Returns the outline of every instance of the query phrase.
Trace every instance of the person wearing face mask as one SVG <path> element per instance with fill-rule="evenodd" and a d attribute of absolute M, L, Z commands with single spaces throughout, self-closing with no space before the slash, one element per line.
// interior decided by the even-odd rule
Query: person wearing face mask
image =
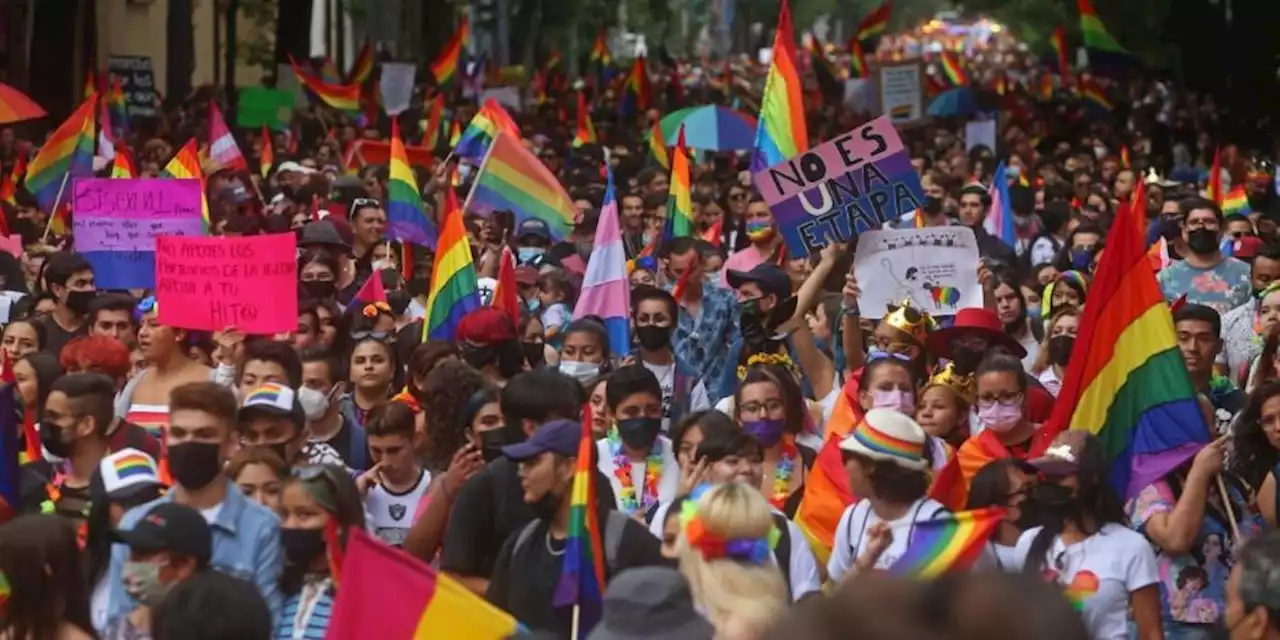
<path fill-rule="evenodd" d="M 329 464 L 342 465 L 342 457 L 328 444 L 307 441 L 305 434 L 306 416 L 297 393 L 286 385 L 269 382 L 247 392 L 238 413 L 237 430 L 243 445 L 269 448 L 291 467 L 307 464 Z"/>
<path fill-rule="evenodd" d="M 107 639 L 150 640 L 153 608 L 177 585 L 209 569 L 213 548 L 212 532 L 209 525 L 196 509 L 179 504 L 161 503 L 153 507 L 130 528 L 113 531 L 111 537 L 128 548 L 128 558 L 124 563 L 122 573 L 124 590 L 140 604 L 135 609 L 108 622 L 100 637 Z"/>
<path fill-rule="evenodd" d="M 482 307 L 463 317 L 456 332 L 456 341 L 463 360 L 481 372 L 489 383 L 501 387 L 526 368 L 525 357 L 516 327 L 506 312 L 490 307 Z"/>
<path fill-rule="evenodd" d="M 663 243 L 658 252 L 667 280 L 672 283 L 685 283 L 681 297 L 677 300 L 679 307 L 672 337 L 673 350 L 678 360 L 695 367 L 698 378 L 704 381 L 712 403 L 733 393 L 733 388 L 725 378 L 732 369 L 732 342 L 738 335 L 738 306 L 732 292 L 728 289 L 705 282 L 703 261 L 698 241 L 688 237 L 679 237 Z"/>
<path fill-rule="evenodd" d="M 784 263 L 786 251 L 782 236 L 777 231 L 776 222 L 767 204 L 759 194 L 753 194 L 743 217 L 745 233 L 751 245 L 730 255 L 725 262 L 722 272 L 725 276 L 721 279 L 720 286 L 725 287 L 731 286 L 727 278 L 729 270 L 747 272 L 761 264 L 780 265 Z"/>
<path fill-rule="evenodd" d="M 96 295 L 93 268 L 79 253 L 58 252 L 49 256 L 45 264 L 44 275 L 49 291 L 54 297 L 56 305 L 52 312 L 41 320 L 45 329 L 45 351 L 57 356 L 65 344 L 75 337 L 87 334 L 89 328 L 88 317 L 89 307 Z"/>
<path fill-rule="evenodd" d="M 961 191 L 959 199 L 959 222 L 973 231 L 976 239 L 980 257 L 986 259 L 1011 265 L 1016 263 L 1016 254 L 1013 248 L 988 232 L 984 223 L 992 202 L 986 186 L 978 183 L 972 183 L 965 186 Z"/>
<path fill-rule="evenodd" d="M 611 366 L 610 342 L 607 329 L 596 317 L 592 316 L 575 320 L 568 325 L 564 332 L 558 368 L 561 373 L 572 378 L 585 385 L 601 373 L 609 370 Z"/>
<path fill-rule="evenodd" d="M 331 353 L 324 347 L 309 347 L 299 354 L 301 365 L 301 385 L 297 389 L 297 397 L 303 409 L 307 426 L 306 431 L 308 443 L 323 444 L 332 448 L 346 467 L 358 471 L 367 469 L 370 458 L 366 433 L 363 427 L 341 410 L 338 400 L 342 396 L 343 386 L 337 383 L 336 375 L 337 365 Z"/>
<path fill-rule="evenodd" d="M 860 405 L 864 413 L 873 409 L 889 409 L 908 416 L 914 416 L 917 408 L 916 375 L 908 362 L 888 357 L 871 360 L 863 369 L 861 382 Z M 934 471 L 946 466 L 953 452 L 943 439 L 926 434 L 925 456 Z"/>
<path fill-rule="evenodd" d="M 1060 392 L 1067 367 L 1075 342 L 1080 313 L 1076 308 L 1068 307 L 1057 312 L 1049 319 L 1046 329 L 1046 338 L 1036 363 L 1032 370 L 1045 390 L 1056 398 Z"/>
<path fill-rule="evenodd" d="M 662 422 L 662 391 L 657 379 L 647 368 L 629 364 L 612 373 L 606 388 L 606 421 L 612 425 L 606 438 L 597 442 L 599 471 L 611 480 L 617 500 L 617 509 L 625 514 L 649 522 L 657 505 L 674 499 L 679 483 L 680 473 L 671 441 L 660 434 Z"/>
<path fill-rule="evenodd" d="M 168 469 L 173 479 L 173 486 L 167 494 L 157 500 L 126 512 L 119 523 L 120 530 L 132 529 L 156 504 L 175 503 L 196 509 L 213 530 L 213 551 L 210 564 L 220 571 L 245 577 L 253 582 L 274 613 L 279 611 L 281 602 L 279 579 L 282 561 L 278 518 L 266 508 L 248 499 L 231 480 L 222 474 L 226 462 L 236 447 L 237 404 L 233 393 L 224 386 L 211 382 L 197 382 L 177 386 L 169 396 L 169 427 L 165 434 Z M 111 587 L 109 613 L 123 616 L 137 607 L 137 602 L 123 588 L 123 570 L 129 552 L 125 546 L 117 545 L 112 552 L 109 576 Z"/>
<path fill-rule="evenodd" d="M 688 412 L 703 410 L 712 406 L 705 386 L 696 376 L 691 367 L 677 359 L 671 345 L 672 333 L 679 308 L 670 293 L 653 287 L 641 287 L 633 289 L 631 300 L 633 333 L 640 347 L 635 354 L 636 359 L 657 378 L 661 386 L 663 411 L 662 432 L 668 432 L 671 424 Z"/>
<path fill-rule="evenodd" d="M 503 448 L 504 457 L 518 465 L 524 503 L 535 513 L 535 518 L 507 537 L 495 565 L 485 596 L 487 600 L 511 614 L 532 631 L 553 633 L 560 637 L 566 637 L 573 628 L 571 608 L 553 606 L 555 586 L 559 580 L 568 531 L 569 512 L 573 498 L 571 490 L 583 428 L 577 421 L 559 419 L 542 424 L 527 441 Z M 604 558 L 600 559 L 606 582 L 618 573 L 634 567 L 670 564 L 661 556 L 660 543 L 641 523 L 610 507 L 599 511 L 597 525 L 601 535 Z M 657 413 L 658 403 L 655 395 L 653 413 Z"/>
<path fill-rule="evenodd" d="M 431 474 L 419 461 L 416 454 L 423 436 L 415 430 L 414 410 L 404 403 L 393 401 L 375 408 L 370 414 L 366 424 L 374 465 L 356 479 L 356 486 L 362 496 L 370 533 L 389 545 L 397 547 L 402 545 L 431 481 Z"/>
<path fill-rule="evenodd" d="M 550 228 L 545 221 L 535 218 L 527 218 L 516 227 L 516 256 L 518 265 L 523 266 L 537 267 L 541 266 L 545 254 L 552 241 Z"/>
<path fill-rule="evenodd" d="M 318 253 L 328 254 L 324 262 L 331 275 L 333 295 L 340 302 L 349 301 L 355 292 L 358 273 L 356 264 L 351 254 L 354 235 L 349 226 L 334 218 L 327 218 L 322 220 L 307 222 L 296 245 L 303 251 L 303 267 L 299 269 L 300 277 L 304 281 L 308 279 L 306 273 L 312 262 L 316 261 Z M 329 292 L 327 286 L 317 293 Z M 315 280 L 325 280 L 323 276 Z M 314 256 L 308 260 L 308 255 Z"/>
<path fill-rule="evenodd" d="M 781 365 L 754 364 L 744 371 L 730 411 L 744 431 L 757 440 L 764 452 L 764 465 L 760 489 L 773 507 L 793 516 L 803 495 L 804 480 L 816 456 L 815 449 L 820 443 L 809 426 L 813 423 L 799 387 L 789 369 Z"/>
<path fill-rule="evenodd" d="M 1252 290 L 1249 266 L 1244 262 L 1224 255 L 1220 248 L 1224 224 L 1224 216 L 1219 206 L 1210 200 L 1194 197 L 1182 201 L 1178 206 L 1182 234 L 1189 252 L 1181 260 L 1158 272 L 1157 278 L 1166 299 L 1171 302 L 1185 295 L 1186 303 L 1206 305 L 1222 315 L 1249 300 Z"/>

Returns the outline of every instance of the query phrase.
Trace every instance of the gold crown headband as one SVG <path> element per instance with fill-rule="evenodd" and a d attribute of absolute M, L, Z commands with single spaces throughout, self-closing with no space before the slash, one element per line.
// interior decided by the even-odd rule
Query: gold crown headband
<path fill-rule="evenodd" d="M 939 385 L 949 387 L 955 391 L 972 407 L 976 398 L 976 374 L 963 375 L 957 374 L 954 369 L 954 363 L 949 363 L 931 377 L 927 386 L 934 386 Z"/>
<path fill-rule="evenodd" d="M 933 318 L 926 312 L 916 310 L 912 305 L 911 300 L 907 299 L 899 306 L 889 306 L 888 313 L 881 321 L 888 326 L 903 332 L 915 339 L 920 345 L 924 344 L 928 334 L 936 328 L 936 324 Z"/>

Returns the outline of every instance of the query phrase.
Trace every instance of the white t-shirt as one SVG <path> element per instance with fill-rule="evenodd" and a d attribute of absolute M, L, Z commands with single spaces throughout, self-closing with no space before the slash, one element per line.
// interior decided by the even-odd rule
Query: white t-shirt
<path fill-rule="evenodd" d="M 1031 323 L 1036 321 L 1028 318 L 1025 332 L 1023 337 L 1016 339 L 1026 351 L 1026 356 L 1021 361 L 1025 371 L 1030 372 L 1034 366 L 1038 356 L 1040 345 L 1036 340 L 1034 334 L 1031 329 Z"/>
<path fill-rule="evenodd" d="M 398 547 L 402 545 L 418 511 L 418 507 L 430 484 L 431 474 L 423 468 L 416 483 L 409 489 L 401 493 L 393 493 L 381 484 L 374 485 L 368 492 L 364 499 L 364 505 L 368 532 L 390 545 Z"/>
<path fill-rule="evenodd" d="M 676 367 L 674 363 L 663 365 L 652 364 L 648 362 L 641 361 L 642 365 L 656 376 L 662 390 L 663 417 L 662 426 L 662 433 L 669 434 L 676 394 L 675 389 Z M 688 406 L 684 407 L 682 414 L 709 409 L 711 405 L 707 391 L 702 381 L 698 380 L 693 385 L 686 400 Z"/>
<path fill-rule="evenodd" d="M 199 510 L 201 514 L 209 525 L 213 525 L 216 521 L 223 507 L 224 502 L 220 502 L 217 504 L 208 508 Z"/>
<path fill-rule="evenodd" d="M 1145 537 L 1131 529 L 1115 524 L 1105 524 L 1099 532 L 1080 542 L 1069 546 L 1063 544 L 1060 536 L 1056 537 L 1047 551 L 1044 564 L 1046 576 L 1062 585 L 1068 598 L 1081 612 L 1092 640 L 1122 640 L 1128 637 L 1128 615 L 1130 594 L 1140 589 L 1158 584 L 1158 571 L 1155 555 Z M 1030 548 L 1041 526 L 1023 532 L 1015 546 L 1015 566 L 1005 570 L 1020 570 L 1029 560 Z"/>
<path fill-rule="evenodd" d="M 679 488 L 680 472 L 671 442 L 666 436 L 658 436 L 654 446 L 663 459 L 663 470 L 658 483 L 657 500 L 659 504 L 673 501 Z M 618 509 L 629 515 L 634 515 L 622 507 L 621 500 L 622 486 L 615 473 L 617 468 L 614 461 L 614 454 L 610 440 L 607 438 L 597 441 L 598 468 L 609 480 L 617 502 Z M 635 497 L 644 509 L 657 508 L 658 504 L 644 504 L 645 461 L 631 461 L 631 481 L 636 493 Z"/>
<path fill-rule="evenodd" d="M 882 521 L 872 510 L 870 500 L 862 499 L 846 508 L 836 529 L 834 543 L 827 567 L 830 580 L 839 582 L 851 568 L 868 546 L 867 531 L 871 526 Z M 907 548 L 915 523 L 930 520 L 949 511 L 944 505 L 930 498 L 922 498 L 913 503 L 900 518 L 887 522 L 892 530 L 893 539 L 889 546 L 880 556 L 874 565 L 874 569 L 888 569 L 900 558 Z"/>

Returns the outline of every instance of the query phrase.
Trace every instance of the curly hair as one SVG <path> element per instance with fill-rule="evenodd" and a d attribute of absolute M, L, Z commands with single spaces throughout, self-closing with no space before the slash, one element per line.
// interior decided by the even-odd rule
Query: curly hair
<path fill-rule="evenodd" d="M 466 431 L 470 426 L 465 419 L 467 406 L 473 394 L 486 386 L 485 379 L 479 371 L 461 360 L 449 359 L 442 361 L 427 373 L 422 391 L 424 397 L 429 399 L 425 407 L 427 429 L 423 455 L 426 467 L 434 474 L 447 468 L 453 455 L 466 443 Z"/>

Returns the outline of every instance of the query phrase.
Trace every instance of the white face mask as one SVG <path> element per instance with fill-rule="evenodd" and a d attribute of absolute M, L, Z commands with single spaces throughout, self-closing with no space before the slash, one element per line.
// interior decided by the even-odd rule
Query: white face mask
<path fill-rule="evenodd" d="M 596 363 L 589 363 L 574 361 L 561 361 L 559 365 L 559 371 L 563 374 L 573 378 L 583 384 L 585 384 L 594 378 L 599 375 L 601 365 Z"/>
<path fill-rule="evenodd" d="M 329 397 L 325 394 L 309 387 L 303 386 L 297 392 L 298 400 L 302 407 L 305 415 L 308 422 L 316 422 L 326 414 L 330 406 Z"/>

